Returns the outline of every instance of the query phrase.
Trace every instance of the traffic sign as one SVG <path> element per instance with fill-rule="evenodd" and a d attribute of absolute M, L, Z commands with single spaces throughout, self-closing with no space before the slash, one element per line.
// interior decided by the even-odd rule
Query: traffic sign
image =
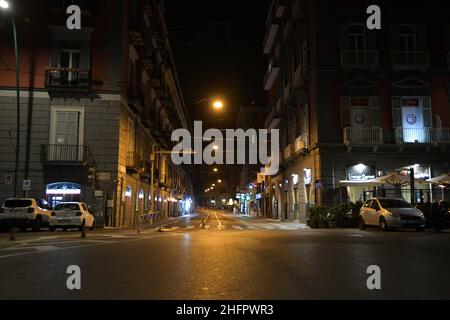
<path fill-rule="evenodd" d="M 13 180 L 12 175 L 5 175 L 5 185 L 12 185 Z"/>
<path fill-rule="evenodd" d="M 30 191 L 31 189 L 31 180 L 24 180 L 23 183 L 23 191 Z"/>

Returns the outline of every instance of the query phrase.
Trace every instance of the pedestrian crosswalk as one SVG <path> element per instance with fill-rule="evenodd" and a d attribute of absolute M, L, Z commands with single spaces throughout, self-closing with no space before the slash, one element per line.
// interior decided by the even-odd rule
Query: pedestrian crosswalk
<path fill-rule="evenodd" d="M 294 225 L 289 225 L 270 223 L 257 223 L 253 224 L 242 223 L 238 224 L 222 224 L 218 225 L 216 224 L 192 225 L 177 227 L 170 227 L 164 228 L 166 232 L 169 231 L 185 231 L 206 230 L 210 231 L 223 230 L 236 230 L 240 231 L 265 230 L 284 230 L 286 231 L 291 230 L 296 230 L 307 229 L 309 228 L 305 225 L 298 224 Z"/>

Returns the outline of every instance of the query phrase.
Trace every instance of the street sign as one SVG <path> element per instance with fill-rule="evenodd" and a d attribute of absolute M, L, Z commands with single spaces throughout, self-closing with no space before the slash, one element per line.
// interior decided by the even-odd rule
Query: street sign
<path fill-rule="evenodd" d="M 5 185 L 12 185 L 13 180 L 12 175 L 5 175 Z"/>
<path fill-rule="evenodd" d="M 31 180 L 24 180 L 23 183 L 23 191 L 30 191 L 31 189 Z"/>

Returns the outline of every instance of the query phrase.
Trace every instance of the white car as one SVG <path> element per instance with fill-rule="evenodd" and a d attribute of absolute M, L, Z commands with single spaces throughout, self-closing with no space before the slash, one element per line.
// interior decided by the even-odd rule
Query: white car
<path fill-rule="evenodd" d="M 425 228 L 425 219 L 424 215 L 421 211 L 402 199 L 377 197 L 366 201 L 360 209 L 360 218 L 359 225 L 362 230 L 367 226 L 378 226 L 385 230 L 400 228 L 414 228 L 418 231 L 423 231 Z"/>
<path fill-rule="evenodd" d="M 48 226 L 51 213 L 51 208 L 47 201 L 43 199 L 27 198 L 10 198 L 5 201 L 0 211 L 0 225 L 4 228 L 18 227 L 22 232 L 31 227 L 34 232 L 38 232 L 44 226 Z"/>
<path fill-rule="evenodd" d="M 83 227 L 93 230 L 95 225 L 95 219 L 93 215 L 89 210 L 86 204 L 82 202 L 62 202 L 57 204 L 51 213 L 50 223 L 49 230 L 54 232 L 57 228 L 61 228 L 65 231 L 70 228 L 77 228 L 81 231 Z"/>

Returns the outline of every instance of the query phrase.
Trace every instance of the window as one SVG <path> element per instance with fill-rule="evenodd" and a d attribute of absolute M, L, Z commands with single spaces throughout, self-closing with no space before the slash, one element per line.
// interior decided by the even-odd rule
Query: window
<path fill-rule="evenodd" d="M 63 211 L 61 210 L 70 211 L 77 211 L 81 209 L 77 203 L 61 203 L 57 205 L 56 206 L 54 209 L 56 211 Z"/>
<path fill-rule="evenodd" d="M 347 44 L 349 50 L 358 51 L 362 51 L 366 49 L 365 28 L 363 24 L 351 24 L 349 25 L 348 26 Z"/>
<path fill-rule="evenodd" d="M 17 208 L 28 207 L 32 205 L 32 201 L 30 200 L 12 199 L 14 200 L 6 200 L 3 206 L 6 208 Z"/>
<path fill-rule="evenodd" d="M 380 208 L 379 204 L 377 200 L 373 200 L 371 206 L 371 208 L 377 211 L 381 210 L 380 209 Z"/>
<path fill-rule="evenodd" d="M 372 200 L 367 200 L 364 205 L 365 208 L 369 208 L 371 205 Z"/>
<path fill-rule="evenodd" d="M 80 50 L 76 49 L 62 49 L 61 52 L 60 56 L 59 65 L 61 68 L 66 68 L 67 70 L 63 72 L 64 77 L 68 82 L 72 81 L 77 80 L 78 76 L 78 70 L 80 67 Z"/>
<path fill-rule="evenodd" d="M 416 50 L 416 33 L 415 26 L 413 25 L 399 25 L 397 29 L 397 35 L 398 39 L 399 47 L 401 51 L 412 51 Z"/>

